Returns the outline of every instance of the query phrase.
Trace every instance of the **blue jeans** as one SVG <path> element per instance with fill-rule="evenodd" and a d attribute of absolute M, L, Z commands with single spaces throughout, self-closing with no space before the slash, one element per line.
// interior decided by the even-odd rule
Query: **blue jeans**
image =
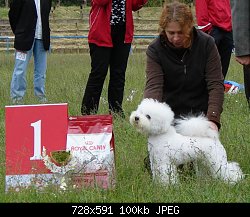
<path fill-rule="evenodd" d="M 15 99 L 22 100 L 25 94 L 27 85 L 26 77 L 28 64 L 33 52 L 34 58 L 34 94 L 39 98 L 37 99 L 41 99 L 45 98 L 45 83 L 47 64 L 47 52 L 44 48 L 43 45 L 43 41 L 38 39 L 35 39 L 31 49 L 29 51 L 25 52 L 21 52 L 16 50 L 15 55 L 15 63 L 11 84 L 11 89 L 10 91 L 11 99 Z"/>

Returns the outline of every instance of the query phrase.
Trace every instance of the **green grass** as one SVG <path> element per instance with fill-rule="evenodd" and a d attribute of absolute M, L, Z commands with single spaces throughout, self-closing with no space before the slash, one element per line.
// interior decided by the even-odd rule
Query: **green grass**
<path fill-rule="evenodd" d="M 124 100 L 124 107 L 127 119 L 114 118 L 114 129 L 116 153 L 116 185 L 114 189 L 105 190 L 99 189 L 85 189 L 81 190 L 69 189 L 63 192 L 51 187 L 46 188 L 42 191 L 38 192 L 34 189 L 27 189 L 20 192 L 13 192 L 5 193 L 5 119 L 5 110 L 4 106 L 10 104 L 9 96 L 10 84 L 14 62 L 14 58 L 12 54 L 5 54 L 1 53 L 0 76 L 0 180 L 0 202 L 116 202 L 224 202 L 250 202 L 250 181 L 248 175 L 250 171 L 250 137 L 249 133 L 250 113 L 243 92 L 235 95 L 225 95 L 224 110 L 222 114 L 222 127 L 220 133 L 221 140 L 227 151 L 229 160 L 238 161 L 247 177 L 243 181 L 234 186 L 228 185 L 219 181 L 213 180 L 207 177 L 200 177 L 196 179 L 193 177 L 187 177 L 179 184 L 175 186 L 164 187 L 153 183 L 149 175 L 145 170 L 143 166 L 143 160 L 147 153 L 146 138 L 142 135 L 138 133 L 130 126 L 128 118 L 131 112 L 135 109 L 142 98 L 145 81 L 145 54 L 132 54 L 129 59 L 128 68 L 126 74 L 126 82 Z M 47 96 L 50 103 L 60 103 L 64 102 L 68 103 L 69 115 L 80 115 L 80 107 L 84 89 L 90 69 L 90 59 L 88 54 L 73 54 L 69 55 L 57 54 L 50 54 L 48 57 L 48 66 L 46 84 Z M 31 61 L 27 73 L 28 87 L 25 99 L 25 104 L 32 104 L 36 103 L 33 93 L 33 71 L 32 73 L 33 62 Z M 232 59 L 227 80 L 233 80 L 240 83 L 243 83 L 243 74 L 241 66 Z M 103 90 L 102 96 L 104 100 L 101 101 L 99 114 L 108 114 L 107 95 L 107 81 Z"/>
<path fill-rule="evenodd" d="M 0 7 L 0 19 L 7 19 L 8 17 L 8 11 L 9 9 L 4 7 Z"/>

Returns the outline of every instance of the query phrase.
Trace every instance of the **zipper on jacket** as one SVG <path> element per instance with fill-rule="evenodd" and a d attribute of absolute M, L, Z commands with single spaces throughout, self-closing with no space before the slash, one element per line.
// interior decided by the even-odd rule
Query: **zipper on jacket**
<path fill-rule="evenodd" d="M 186 69 L 186 64 L 184 64 L 184 73 L 185 75 L 187 70 Z"/>
<path fill-rule="evenodd" d="M 184 65 L 184 73 L 185 75 L 187 71 L 186 68 L 186 64 L 184 64 L 184 58 L 187 52 L 187 50 L 186 50 L 182 57 L 181 61 Z"/>

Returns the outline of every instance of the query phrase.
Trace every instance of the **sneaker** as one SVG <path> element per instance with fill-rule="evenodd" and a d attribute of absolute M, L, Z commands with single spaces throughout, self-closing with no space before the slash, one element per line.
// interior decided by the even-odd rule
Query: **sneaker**
<path fill-rule="evenodd" d="M 38 98 L 39 103 L 44 104 L 45 104 L 49 101 L 45 98 L 47 97 L 40 97 L 42 98 Z"/>
<path fill-rule="evenodd" d="M 12 98 L 12 104 L 16 105 L 20 105 L 23 104 L 23 98 L 21 97 L 14 97 L 16 98 Z"/>

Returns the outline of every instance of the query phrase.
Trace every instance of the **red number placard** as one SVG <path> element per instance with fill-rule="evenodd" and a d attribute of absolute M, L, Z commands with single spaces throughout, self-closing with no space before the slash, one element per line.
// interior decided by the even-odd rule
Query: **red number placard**
<path fill-rule="evenodd" d="M 30 105 L 8 106 L 5 107 L 6 114 L 6 118 L 5 122 L 6 126 L 6 184 L 15 185 L 11 179 L 16 175 L 39 174 L 51 173 L 44 165 L 42 158 L 43 145 L 45 147 L 48 153 L 55 150 L 66 150 L 67 133 L 68 109 L 66 102 L 61 104 L 52 104 Z"/>

